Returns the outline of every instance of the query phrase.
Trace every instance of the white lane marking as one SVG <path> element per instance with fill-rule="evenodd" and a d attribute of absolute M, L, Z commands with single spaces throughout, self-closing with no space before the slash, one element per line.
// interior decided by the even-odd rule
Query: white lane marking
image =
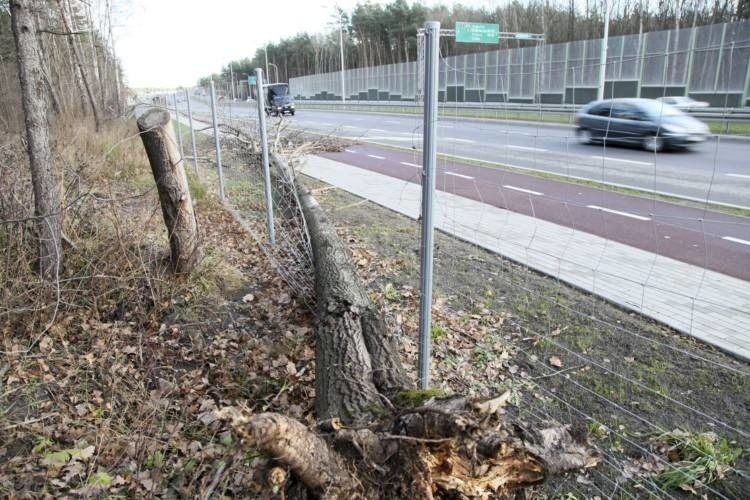
<path fill-rule="evenodd" d="M 587 205 L 587 208 L 589 208 L 627 217 L 643 221 L 650 221 L 651 219 L 650 217 L 646 217 L 635 214 L 630 213 L 602 207 L 595 205 Z"/>
<path fill-rule="evenodd" d="M 650 166 L 654 164 L 647 162 L 632 160 L 622 159 L 614 157 L 602 156 L 590 155 L 590 159 L 591 158 L 598 160 L 616 161 L 621 162 L 642 165 L 646 165 Z"/>
<path fill-rule="evenodd" d="M 381 160 L 383 160 L 386 158 L 381 156 L 369 154 L 366 156 L 373 158 Z"/>
<path fill-rule="evenodd" d="M 387 131 L 382 129 L 378 129 L 374 128 L 369 130 L 372 130 L 370 131 L 377 132 L 389 132 Z"/>
<path fill-rule="evenodd" d="M 326 126 L 333 126 L 333 124 L 329 122 L 317 122 L 318 124 Z"/>
<path fill-rule="evenodd" d="M 474 180 L 474 177 L 456 173 L 452 172 L 445 172 L 446 175 L 450 175 L 466 179 Z"/>
<path fill-rule="evenodd" d="M 750 175 L 741 174 L 729 173 L 728 172 L 727 176 L 732 177 L 747 179 L 750 179 Z"/>
<path fill-rule="evenodd" d="M 355 154 L 358 152 L 350 149 L 345 149 L 345 152 L 351 153 L 355 153 Z"/>
<path fill-rule="evenodd" d="M 505 145 L 505 147 L 514 149 L 530 151 L 544 152 L 547 151 L 546 149 L 533 147 L 529 147 L 512 145 Z"/>
<path fill-rule="evenodd" d="M 471 143 L 476 143 L 476 141 L 467 139 L 456 138 L 448 137 L 444 139 L 456 142 Z"/>
<path fill-rule="evenodd" d="M 343 128 L 348 128 L 353 129 L 351 128 L 357 129 L 361 128 L 360 127 L 348 125 L 343 125 Z"/>
<path fill-rule="evenodd" d="M 366 139 L 371 141 L 375 140 L 380 141 L 390 141 L 411 142 L 415 139 L 410 136 L 405 137 L 387 136 L 376 136 L 362 135 L 360 136 L 340 136 L 340 137 L 357 141 L 361 141 L 362 139 Z"/>
<path fill-rule="evenodd" d="M 503 185 L 502 187 L 509 189 L 534 195 L 538 196 L 542 196 L 544 193 L 539 192 L 509 185 Z"/>
<path fill-rule="evenodd" d="M 413 163 L 405 162 L 399 162 L 403 165 L 418 168 L 422 168 L 421 166 Z"/>
<path fill-rule="evenodd" d="M 449 128 L 453 128 L 454 126 L 453 124 L 443 123 L 438 123 L 438 126 L 441 127 Z"/>
<path fill-rule="evenodd" d="M 384 123 L 395 124 L 400 124 L 400 122 L 396 121 L 387 120 L 385 121 L 384 122 Z"/>
<path fill-rule="evenodd" d="M 750 241 L 742 239 L 729 236 L 725 236 L 721 239 L 732 242 L 746 245 L 750 246 Z"/>

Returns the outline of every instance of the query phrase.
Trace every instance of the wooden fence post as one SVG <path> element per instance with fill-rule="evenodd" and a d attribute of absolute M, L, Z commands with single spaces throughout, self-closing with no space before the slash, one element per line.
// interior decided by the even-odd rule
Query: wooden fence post
<path fill-rule="evenodd" d="M 171 261 L 173 269 L 176 273 L 190 273 L 200 260 L 202 255 L 197 234 L 197 224 L 182 158 L 180 158 L 172 132 L 170 113 L 161 109 L 151 109 L 138 118 L 137 123 L 156 183 L 165 223 L 167 227 L 171 253 Z"/>

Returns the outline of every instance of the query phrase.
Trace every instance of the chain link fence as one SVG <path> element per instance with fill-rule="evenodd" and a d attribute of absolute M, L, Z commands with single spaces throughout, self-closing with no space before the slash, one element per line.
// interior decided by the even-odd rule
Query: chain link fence
<path fill-rule="evenodd" d="M 533 169 L 559 162 L 561 177 L 573 182 L 572 169 L 586 167 L 601 181 L 617 174 L 607 163 L 617 154 L 607 148 L 601 157 L 579 152 L 577 139 L 567 133 L 557 136 L 542 128 L 524 132 L 504 130 L 498 140 L 494 126 L 483 121 L 468 124 L 457 115 L 440 119 L 447 131 L 438 168 L 436 208 L 439 232 L 436 242 L 432 342 L 437 386 L 454 391 L 482 395 L 510 392 L 514 411 L 533 425 L 550 420 L 581 422 L 603 459 L 591 472 L 554 482 L 546 492 L 552 498 L 630 497 L 680 498 L 677 484 L 720 498 L 741 498 L 749 478 L 748 460 L 718 462 L 722 447 L 729 454 L 748 447 L 746 396 L 750 375 L 747 365 L 697 343 L 637 314 L 671 316 L 660 320 L 684 332 L 715 331 L 748 321 L 741 295 L 726 297 L 722 304 L 701 299 L 701 294 L 736 279 L 718 275 L 708 242 L 728 227 L 748 227 L 746 218 L 709 215 L 709 195 L 714 189 L 723 142 L 712 144 L 713 157 L 705 202 L 683 217 L 656 195 L 642 201 L 629 216 L 644 228 L 647 255 L 638 265 L 627 262 L 615 228 L 623 225 L 622 209 L 606 212 L 601 207 L 618 207 L 624 193 L 578 184 L 555 184 L 551 178 L 530 182 L 519 169 L 491 169 L 461 162 L 462 140 L 479 149 L 485 135 L 508 147 L 500 160 L 510 164 L 531 157 Z M 225 82 L 215 82 L 216 129 L 212 124 L 212 98 L 202 89 L 190 90 L 194 127 L 197 131 L 198 176 L 218 190 L 221 184 L 226 205 L 247 225 L 282 277 L 305 302 L 312 304 L 314 285 L 311 247 L 294 185 L 294 174 L 271 154 L 270 171 L 274 243 L 269 238 L 256 102 L 241 101 L 241 91 Z M 419 195 L 422 173 L 419 131 L 414 126 L 395 139 L 409 139 L 415 146 L 395 155 L 368 143 L 353 145 L 329 158 L 363 158 L 360 168 L 338 165 L 327 178 L 306 167 L 305 173 L 388 208 L 362 204 L 367 200 L 343 196 L 335 208 L 359 240 L 368 241 L 381 264 L 371 285 L 381 289 L 388 302 L 411 296 L 418 280 Z M 596 80 L 598 62 L 596 40 L 469 55 L 440 55 L 440 99 L 453 105 L 479 97 L 480 106 L 490 106 L 492 92 L 536 100 L 543 93 L 557 94 L 565 102 L 568 89 L 564 81 L 576 81 L 575 92 Z M 722 77 L 737 70 L 736 58 L 747 48 L 739 44 L 750 22 L 682 30 L 691 35 L 687 42 L 668 32 L 611 39 L 608 80 L 640 77 L 640 89 L 689 84 L 689 61 L 701 60 L 695 46 L 707 33 L 733 33 L 733 42 L 702 48 L 711 53 L 714 89 L 736 89 Z M 417 63 L 350 71 L 362 81 L 351 93 L 366 102 L 415 96 Z M 665 235 L 680 226 L 691 239 L 694 291 L 680 292 L 688 278 L 675 285 Z M 404 319 L 414 314 L 415 302 L 406 300 L 402 308 L 392 310 L 408 352 L 415 352 L 417 326 Z M 655 183 L 660 178 L 663 153 L 654 153 L 649 161 L 624 158 L 629 173 L 641 169 Z M 706 484 L 689 469 L 700 460 L 718 466 L 728 484 Z M 281 118 L 269 128 L 270 149 L 280 149 L 291 137 L 287 119 Z M 312 98 L 336 99 L 336 73 L 305 78 L 321 82 Z M 372 129 L 381 142 L 401 133 L 396 117 L 377 117 L 387 130 Z M 187 102 L 177 99 L 179 123 L 186 124 Z M 316 118 L 295 116 L 298 128 L 312 128 Z M 355 121 L 328 124 L 338 130 L 358 130 Z M 366 194 L 362 186 L 380 184 L 379 197 Z M 463 139 L 455 132 L 463 126 L 472 129 L 472 139 Z M 564 155 L 548 149 L 550 140 L 561 141 Z M 398 262 L 398 276 L 386 276 L 390 262 Z M 550 229 L 549 218 L 568 229 Z M 709 89 L 709 79 L 692 87 Z M 518 74 L 503 74 L 498 68 L 510 68 Z M 632 58 L 632 54 L 650 54 L 654 57 Z M 216 149 L 221 150 L 221 168 L 216 159 Z M 666 56 L 667 46 L 678 52 Z M 692 47 L 690 56 L 680 48 Z"/>

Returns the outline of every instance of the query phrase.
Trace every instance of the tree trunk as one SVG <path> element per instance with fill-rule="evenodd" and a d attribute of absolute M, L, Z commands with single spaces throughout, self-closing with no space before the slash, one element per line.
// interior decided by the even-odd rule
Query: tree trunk
<path fill-rule="evenodd" d="M 346 249 L 320 207 L 307 189 L 302 187 L 297 190 L 310 237 L 315 261 L 315 285 L 318 319 L 316 338 L 316 412 L 320 418 L 339 417 L 346 421 L 368 419 L 382 411 L 387 396 L 409 385 L 399 358 L 394 336 L 389 332 L 381 315 L 373 305 L 359 282 Z"/>
<path fill-rule="evenodd" d="M 171 131 L 170 114 L 163 109 L 151 109 L 138 119 L 137 123 L 156 183 L 170 243 L 172 268 L 177 273 L 190 273 L 201 259 L 201 253 L 197 231 L 197 223 L 185 171 Z"/>
<path fill-rule="evenodd" d="M 27 138 L 27 145 L 33 186 L 39 243 L 39 270 L 41 275 L 48 279 L 54 279 L 58 276 L 62 259 L 60 218 L 58 213 L 59 207 L 59 195 L 53 178 L 48 126 L 48 107 L 45 94 L 46 90 L 40 58 L 35 15 L 42 7 L 42 2 L 38 0 L 11 0 L 10 5 L 12 28 L 17 50 L 17 57 Z"/>
<path fill-rule="evenodd" d="M 71 50 L 83 84 L 90 107 L 91 107 L 95 123 L 95 128 L 97 132 L 100 130 L 101 122 L 98 108 L 92 92 L 90 83 L 85 71 L 83 60 L 77 45 L 72 37 L 73 35 L 68 35 L 69 45 Z M 68 19 L 66 10 L 62 4 L 61 0 L 57 0 L 57 2 L 65 30 L 70 33 L 73 31 L 69 20 Z"/>
<path fill-rule="evenodd" d="M 99 66 L 99 57 L 98 57 L 94 39 L 95 37 L 95 31 L 92 18 L 90 4 L 86 2 L 86 11 L 89 34 L 88 34 L 90 49 L 91 64 L 94 77 L 94 81 L 99 90 L 99 97 L 100 109 L 104 110 L 105 105 L 104 98 L 104 87 Z"/>
<path fill-rule="evenodd" d="M 51 101 L 53 112 L 58 116 L 62 114 L 62 109 L 59 97 L 58 97 L 56 88 L 52 85 L 52 81 L 50 75 L 50 69 L 53 65 L 49 63 L 50 50 L 45 46 L 44 33 L 38 33 L 37 36 L 40 49 L 40 57 L 43 77 L 48 90 Z M 37 26 L 42 25 L 39 14 L 36 14 L 36 20 Z"/>

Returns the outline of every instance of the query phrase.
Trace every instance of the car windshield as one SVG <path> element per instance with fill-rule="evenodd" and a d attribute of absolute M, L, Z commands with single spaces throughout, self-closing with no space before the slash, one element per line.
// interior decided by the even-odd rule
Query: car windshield
<path fill-rule="evenodd" d="M 646 100 L 638 103 L 638 107 L 649 116 L 653 118 L 657 118 L 661 116 L 683 116 L 684 113 L 671 105 L 658 101 Z"/>
<path fill-rule="evenodd" d="M 277 96 L 283 96 L 288 94 L 288 86 L 285 84 L 273 84 L 268 86 L 268 90 L 270 94 Z"/>

